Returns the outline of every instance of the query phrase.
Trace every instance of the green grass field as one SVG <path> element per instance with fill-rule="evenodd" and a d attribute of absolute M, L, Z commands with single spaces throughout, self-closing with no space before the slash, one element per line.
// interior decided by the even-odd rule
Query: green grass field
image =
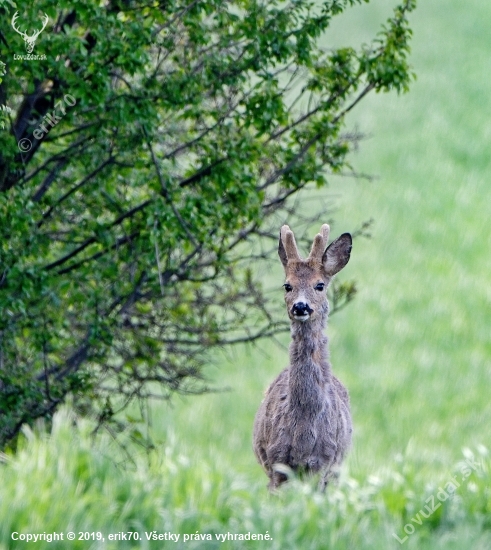
<path fill-rule="evenodd" d="M 292 482 L 277 498 L 267 495 L 266 477 L 255 461 L 251 446 L 252 422 L 265 387 L 288 362 L 287 350 L 267 341 L 255 348 L 235 348 L 216 358 L 207 373 L 220 387 L 231 387 L 228 392 L 183 398 L 153 406 L 151 434 L 157 448 L 148 454 L 132 447 L 133 463 L 107 434 L 93 440 L 88 421 L 79 421 L 74 429 L 69 412 L 57 416 L 52 436 L 28 432 L 17 455 L 0 466 L 0 549 L 190 548 L 327 549 L 490 549 L 491 545 L 491 407 L 489 396 L 491 383 L 491 293 L 489 260 L 491 207 L 491 155 L 489 151 L 491 96 L 490 58 L 491 46 L 491 4 L 477 0 L 421 0 L 411 19 L 414 32 L 411 61 L 418 78 L 407 95 L 375 95 L 362 102 L 350 116 L 350 125 L 369 135 L 351 161 L 358 171 L 376 176 L 370 181 L 339 178 L 318 193 L 335 208 L 332 237 L 374 218 L 370 239 L 356 239 L 350 262 L 341 277 L 357 280 L 359 293 L 354 303 L 331 318 L 329 332 L 333 370 L 350 390 L 355 431 L 353 448 L 344 466 L 340 483 L 325 495 L 316 494 L 311 485 Z M 367 40 L 390 13 L 390 2 L 373 0 L 371 5 L 352 9 L 329 39 L 338 44 Z M 10 533 L 70 532 L 101 532 L 106 541 L 13 542 Z M 271 540 L 219 540 L 226 533 L 267 535 Z M 108 534 L 138 531 L 142 541 L 108 541 Z M 144 533 L 180 534 L 179 542 L 151 542 Z M 455 480 L 454 496 L 444 499 L 439 488 L 448 489 Z M 211 535 L 212 540 L 183 540 L 190 535 Z M 277 300 L 282 300 L 280 268 Z"/>

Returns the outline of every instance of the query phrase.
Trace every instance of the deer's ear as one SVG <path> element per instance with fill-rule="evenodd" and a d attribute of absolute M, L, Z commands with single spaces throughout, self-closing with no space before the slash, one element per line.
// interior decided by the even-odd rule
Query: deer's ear
<path fill-rule="evenodd" d="M 349 262 L 352 245 L 352 236 L 348 233 L 344 233 L 329 245 L 322 256 L 322 264 L 326 275 L 331 276 L 335 275 L 338 272 Z"/>
<path fill-rule="evenodd" d="M 288 260 L 285 248 L 282 239 L 282 235 L 280 231 L 280 234 L 278 248 L 278 254 L 282 263 L 284 268 L 286 269 L 287 264 Z"/>

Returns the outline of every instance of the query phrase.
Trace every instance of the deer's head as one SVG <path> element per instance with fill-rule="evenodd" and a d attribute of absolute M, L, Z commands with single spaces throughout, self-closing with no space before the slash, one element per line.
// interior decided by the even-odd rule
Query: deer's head
<path fill-rule="evenodd" d="M 299 254 L 294 235 L 287 224 L 281 228 L 278 250 L 278 254 L 285 269 L 286 281 L 284 285 L 285 291 L 285 300 L 290 319 L 300 322 L 312 320 L 327 312 L 326 290 L 333 276 L 338 272 L 348 263 L 352 246 L 352 239 L 350 233 L 344 233 L 328 246 L 330 226 L 325 223 L 314 239 L 310 253 L 307 259 L 302 259 Z"/>
<path fill-rule="evenodd" d="M 25 32 L 20 30 L 16 27 L 16 23 L 18 16 L 18 12 L 15 12 L 11 22 L 13 29 L 22 36 L 25 42 L 26 49 L 28 53 L 32 53 L 37 39 L 40 34 L 45 28 L 48 23 L 49 19 L 48 15 L 44 14 L 43 20 L 43 24 L 42 28 L 38 31 L 33 31 L 31 35 L 29 35 Z"/>

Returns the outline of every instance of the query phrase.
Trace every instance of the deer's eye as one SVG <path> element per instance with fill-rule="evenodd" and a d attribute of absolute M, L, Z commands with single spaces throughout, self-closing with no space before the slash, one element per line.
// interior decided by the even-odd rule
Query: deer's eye
<path fill-rule="evenodd" d="M 286 292 L 288 292 L 292 291 L 293 287 L 288 283 L 286 283 L 283 285 Z"/>
<path fill-rule="evenodd" d="M 315 287 L 314 286 L 315 290 L 319 291 L 323 291 L 325 286 L 325 284 L 323 283 L 318 283 Z"/>

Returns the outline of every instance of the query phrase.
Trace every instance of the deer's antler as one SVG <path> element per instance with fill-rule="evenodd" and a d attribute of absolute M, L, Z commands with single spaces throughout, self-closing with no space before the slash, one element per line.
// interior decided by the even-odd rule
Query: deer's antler
<path fill-rule="evenodd" d="M 284 247 L 288 261 L 295 261 L 301 259 L 299 254 L 294 235 L 288 225 L 283 225 L 281 229 L 281 241 Z"/>
<path fill-rule="evenodd" d="M 28 35 L 24 32 L 16 28 L 15 23 L 18 17 L 18 11 L 16 11 L 13 16 L 11 23 L 13 29 L 22 36 L 23 36 L 24 39 L 28 37 Z"/>
<path fill-rule="evenodd" d="M 21 31 L 17 28 L 16 28 L 15 24 L 18 18 L 18 11 L 16 11 L 12 19 L 11 24 L 14 30 L 20 34 L 25 39 L 35 40 L 39 35 L 46 27 L 49 21 L 49 16 L 45 13 L 43 17 L 43 27 L 38 31 L 33 31 L 32 35 L 30 36 L 25 32 Z"/>
<path fill-rule="evenodd" d="M 45 12 L 43 19 L 43 26 L 41 30 L 36 33 L 36 37 L 45 29 L 49 21 L 49 18 L 47 14 Z"/>
<path fill-rule="evenodd" d="M 308 260 L 313 259 L 317 259 L 321 260 L 324 252 L 327 246 L 328 240 L 329 238 L 330 228 L 328 224 L 323 224 L 321 228 L 321 232 L 317 234 L 314 239 L 312 247 L 309 255 Z"/>

